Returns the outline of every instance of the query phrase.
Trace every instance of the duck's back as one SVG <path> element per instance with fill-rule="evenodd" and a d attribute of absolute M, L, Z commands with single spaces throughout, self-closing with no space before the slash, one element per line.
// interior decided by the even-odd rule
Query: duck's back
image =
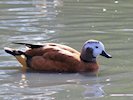
<path fill-rule="evenodd" d="M 43 47 L 35 48 L 30 49 L 26 51 L 26 54 L 33 56 L 41 55 L 45 53 L 52 52 L 57 52 L 60 53 L 58 52 L 63 53 L 69 55 L 69 54 L 72 55 L 73 54 L 80 55 L 80 53 L 76 50 L 68 46 L 54 43 L 46 43 L 42 45 L 44 46 Z"/>
<path fill-rule="evenodd" d="M 75 72 L 77 71 L 76 68 L 80 63 L 80 53 L 74 49 L 68 46 L 58 44 L 54 43 L 47 43 L 42 47 L 38 48 L 30 49 L 26 51 L 26 54 L 32 56 L 32 60 L 31 58 L 29 62 L 30 67 L 36 70 L 45 71 L 51 71 L 56 72 L 54 71 L 61 72 Z"/>

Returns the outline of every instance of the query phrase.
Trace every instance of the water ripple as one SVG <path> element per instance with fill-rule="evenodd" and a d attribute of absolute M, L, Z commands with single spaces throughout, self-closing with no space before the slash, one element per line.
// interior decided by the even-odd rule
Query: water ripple
<path fill-rule="evenodd" d="M 47 40 L 51 38 L 50 36 L 43 34 L 41 34 L 37 35 L 39 34 L 35 34 L 33 35 L 24 35 L 14 36 L 10 38 L 9 37 L 9 41 L 28 41 L 30 38 L 30 41 L 40 41 Z M 30 31 L 32 29 L 27 29 L 29 28 L 25 29 L 21 29 L 21 31 L 28 31 L 29 30 Z M 38 30 L 32 30 L 34 32 Z"/>
<path fill-rule="evenodd" d="M 31 4 L 31 2 L 29 1 L 23 1 L 14 0 L 10 1 L 0 1 L 0 4 L 16 4 L 14 5 L 23 4 Z"/>

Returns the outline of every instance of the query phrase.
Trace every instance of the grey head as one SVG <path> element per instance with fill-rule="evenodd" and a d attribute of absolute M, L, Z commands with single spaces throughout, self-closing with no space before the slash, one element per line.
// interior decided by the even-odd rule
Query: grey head
<path fill-rule="evenodd" d="M 108 58 L 112 58 L 112 56 L 108 54 L 105 50 L 105 48 L 102 42 L 101 42 L 97 40 L 89 40 L 85 42 L 82 48 L 81 55 L 80 57 L 82 61 L 83 60 L 85 62 L 93 62 L 94 61 L 95 63 L 97 56 L 99 56 L 100 55 L 105 57 Z"/>

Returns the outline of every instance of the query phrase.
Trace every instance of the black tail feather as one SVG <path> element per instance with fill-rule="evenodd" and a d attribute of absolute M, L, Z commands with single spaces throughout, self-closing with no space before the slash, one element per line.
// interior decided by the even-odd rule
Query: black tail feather
<path fill-rule="evenodd" d="M 26 54 L 25 52 L 18 50 L 13 49 L 6 47 L 4 49 L 6 53 L 10 54 L 14 56 L 24 55 L 28 58 L 31 58 L 31 56 Z"/>
<path fill-rule="evenodd" d="M 19 55 L 24 55 L 26 54 L 22 51 L 13 49 L 6 47 L 4 48 L 5 52 L 8 52 L 6 53 L 10 54 L 14 56 Z"/>
<path fill-rule="evenodd" d="M 43 45 L 37 45 L 26 43 L 20 43 L 14 42 L 12 43 L 17 44 L 24 45 L 32 49 L 37 48 L 43 47 Z"/>

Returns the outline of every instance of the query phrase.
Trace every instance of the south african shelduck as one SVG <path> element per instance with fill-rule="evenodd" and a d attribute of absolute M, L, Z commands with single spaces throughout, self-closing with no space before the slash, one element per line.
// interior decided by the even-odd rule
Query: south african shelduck
<path fill-rule="evenodd" d="M 95 40 L 89 40 L 85 42 L 81 50 L 81 53 L 74 49 L 68 46 L 55 43 L 47 43 L 40 45 L 31 44 L 25 43 L 14 43 L 16 44 L 20 44 L 29 47 L 29 49 L 25 51 L 16 50 L 11 48 L 6 47 L 4 48 L 6 52 L 16 57 L 17 60 L 21 63 L 23 67 L 28 68 L 39 71 L 50 72 L 82 72 L 97 73 L 99 68 L 99 66 L 96 59 L 98 55 L 101 55 L 107 58 L 112 58 L 105 50 L 105 48 L 102 42 Z"/>

